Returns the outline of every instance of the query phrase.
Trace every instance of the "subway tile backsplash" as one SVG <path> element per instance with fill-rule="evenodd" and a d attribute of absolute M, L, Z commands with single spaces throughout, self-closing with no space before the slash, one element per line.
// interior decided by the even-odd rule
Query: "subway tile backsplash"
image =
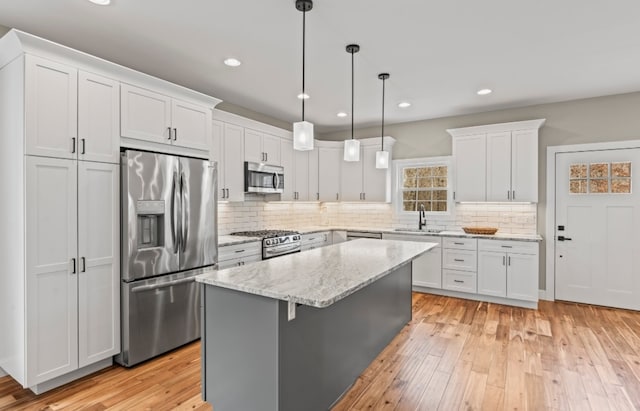
<path fill-rule="evenodd" d="M 268 202 L 257 196 L 241 203 L 219 203 L 218 214 L 219 234 L 226 234 L 237 231 L 256 230 L 275 228 L 284 229 L 291 229 L 314 226 L 336 226 L 354 228 L 417 228 L 417 214 L 409 216 L 399 216 L 395 214 L 393 205 L 381 203 L 332 203 L 302 202 Z M 504 233 L 537 234 L 537 213 L 536 204 L 480 203 L 455 204 L 455 209 L 450 217 L 427 217 L 427 229 L 460 230 L 464 226 L 487 226 L 498 227 L 499 231 Z"/>

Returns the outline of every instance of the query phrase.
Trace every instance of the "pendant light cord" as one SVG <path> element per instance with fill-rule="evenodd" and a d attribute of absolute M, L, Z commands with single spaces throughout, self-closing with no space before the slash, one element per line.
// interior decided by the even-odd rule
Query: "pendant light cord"
<path fill-rule="evenodd" d="M 383 77 L 383 81 L 382 100 L 382 128 L 381 132 L 382 146 L 382 150 L 380 151 L 384 151 L 384 125 L 385 99 L 385 83 L 386 79 L 384 78 Z"/>
<path fill-rule="evenodd" d="M 351 138 L 353 141 L 354 137 L 354 51 L 351 52 L 352 68 L 352 77 L 351 92 L 352 96 L 351 109 Z"/>
<path fill-rule="evenodd" d="M 302 66 L 302 121 L 305 121 L 305 54 L 306 32 L 306 11 L 303 11 L 303 35 Z"/>

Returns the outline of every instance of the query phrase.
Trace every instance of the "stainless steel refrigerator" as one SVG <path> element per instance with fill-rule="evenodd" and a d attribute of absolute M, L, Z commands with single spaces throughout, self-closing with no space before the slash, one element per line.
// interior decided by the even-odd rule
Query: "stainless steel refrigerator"
<path fill-rule="evenodd" d="M 131 366 L 199 338 L 200 334 L 200 292 L 193 278 L 196 274 L 193 269 L 217 264 L 217 174 L 216 163 L 197 159 L 141 151 L 127 150 L 121 154 L 122 227 L 121 306 L 122 324 L 122 352 L 115 360 L 122 365 Z"/>

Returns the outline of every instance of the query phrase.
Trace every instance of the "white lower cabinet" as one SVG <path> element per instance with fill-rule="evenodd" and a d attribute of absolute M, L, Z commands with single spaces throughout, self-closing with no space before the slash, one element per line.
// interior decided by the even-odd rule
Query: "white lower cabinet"
<path fill-rule="evenodd" d="M 301 235 L 301 251 L 305 251 L 326 246 L 332 244 L 332 233 L 328 231 L 324 232 L 320 232 L 304 234 Z"/>
<path fill-rule="evenodd" d="M 539 264 L 538 259 L 539 247 L 537 242 L 486 240 L 479 240 L 478 247 L 478 293 L 486 295 L 529 301 L 538 301 L 538 270 Z"/>
<path fill-rule="evenodd" d="M 26 156 L 26 163 L 26 359 L 25 386 L 31 387 L 117 354 L 120 350 L 119 229 L 119 168 L 118 164 L 79 162 L 74 160 Z"/>
<path fill-rule="evenodd" d="M 442 238 L 435 236 L 387 233 L 383 233 L 382 239 L 409 241 L 437 243 L 438 245 L 430 250 L 426 253 L 412 261 L 412 285 L 433 288 L 442 288 Z"/>
<path fill-rule="evenodd" d="M 342 230 L 335 230 L 333 231 L 332 232 L 332 244 L 337 244 L 348 241 L 347 240 L 347 232 Z"/>
<path fill-rule="evenodd" d="M 262 260 L 262 241 L 252 241 L 252 242 L 222 246 L 218 247 L 218 269 L 224 269 L 248 264 Z"/>

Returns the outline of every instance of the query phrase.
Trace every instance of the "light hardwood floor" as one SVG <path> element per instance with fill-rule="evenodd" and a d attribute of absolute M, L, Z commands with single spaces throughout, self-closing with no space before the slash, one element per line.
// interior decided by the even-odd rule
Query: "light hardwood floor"
<path fill-rule="evenodd" d="M 379 410 L 502 410 L 640 410 L 640 312 L 636 312 L 560 302 L 541 302 L 537 311 L 430 295 L 413 293 L 413 319 L 365 371 L 336 406 L 333 411 L 370 409 Z M 212 410 L 200 400 L 200 383 L 199 342 L 129 370 L 114 367 L 37 397 L 20 387 L 9 377 L 0 378 L 0 410 L 32 409 L 37 410 L 171 410 Z"/>

